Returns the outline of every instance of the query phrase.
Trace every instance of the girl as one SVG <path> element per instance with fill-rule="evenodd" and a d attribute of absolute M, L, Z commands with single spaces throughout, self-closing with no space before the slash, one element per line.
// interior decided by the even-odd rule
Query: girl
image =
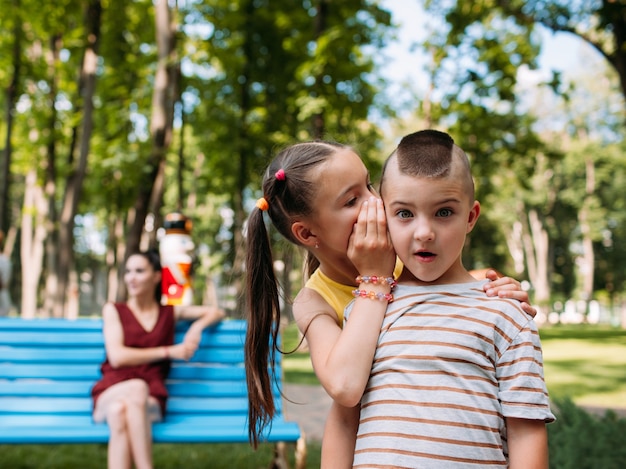
<path fill-rule="evenodd" d="M 92 389 L 94 404 L 93 418 L 95 422 L 106 422 L 109 426 L 108 465 L 109 469 L 130 469 L 133 460 L 137 469 L 152 469 L 151 436 L 151 423 L 162 419 L 165 409 L 167 394 L 165 382 L 170 366 L 170 359 L 189 360 L 198 349 L 203 328 L 224 318 L 223 310 L 210 306 L 164 306 L 160 305 L 161 293 L 161 266 L 158 253 L 150 251 L 133 254 L 126 261 L 124 279 L 128 294 L 128 302 L 116 304 L 108 303 L 103 306 L 103 330 L 106 353 L 106 359 L 101 368 L 102 378 Z M 176 319 L 195 319 L 185 335 L 182 343 L 173 345 L 175 324 Z"/>
<path fill-rule="evenodd" d="M 293 301 L 293 312 L 297 325 L 307 341 L 315 374 L 334 401 L 326 423 L 322 447 L 322 467 L 351 467 L 359 413 L 354 389 L 364 389 L 368 377 L 394 277 L 401 268 L 396 267 L 396 257 L 389 239 L 382 201 L 375 196 L 367 171 L 359 156 L 349 147 L 331 142 L 311 142 L 292 145 L 279 153 L 266 170 L 263 181 L 263 197 L 249 216 L 246 279 L 249 319 L 245 348 L 249 403 L 249 436 L 255 448 L 263 428 L 270 423 L 275 409 L 267 362 L 273 362 L 276 343 L 280 321 L 279 297 L 268 236 L 262 214 L 266 210 L 274 226 L 288 241 L 307 249 L 306 273 L 311 276 Z M 536 312 L 527 302 L 528 296 L 513 279 L 501 278 L 485 285 L 486 294 L 518 299 L 530 315 Z M 356 300 L 349 322 L 343 330 L 343 309 L 352 300 L 355 287 L 368 295 Z"/>

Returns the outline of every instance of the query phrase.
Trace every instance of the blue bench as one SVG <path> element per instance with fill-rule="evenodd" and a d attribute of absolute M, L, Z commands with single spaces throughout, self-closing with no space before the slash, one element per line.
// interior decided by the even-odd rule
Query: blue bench
<path fill-rule="evenodd" d="M 92 404 L 89 390 L 100 377 L 100 366 L 105 356 L 102 332 L 102 321 L 98 319 L 47 319 L 25 320 L 14 318 L 0 318 L 0 444 L 15 444 L 106 443 L 109 437 L 108 425 L 94 424 L 91 418 Z M 155 443 L 247 443 L 247 395 L 243 353 L 246 325 L 244 320 L 225 320 L 204 332 L 200 348 L 190 362 L 174 361 L 167 384 L 170 396 L 164 421 L 153 424 L 153 439 Z M 297 423 L 284 420 L 280 390 L 276 387 L 277 414 L 271 426 L 263 436 L 263 441 L 277 444 L 276 454 L 278 459 L 285 458 L 286 443 L 296 443 L 296 467 L 303 467 L 306 451 L 305 440 Z M 189 323 L 178 323 L 175 342 L 180 341 Z M 279 360 L 276 373 L 281 373 Z"/>

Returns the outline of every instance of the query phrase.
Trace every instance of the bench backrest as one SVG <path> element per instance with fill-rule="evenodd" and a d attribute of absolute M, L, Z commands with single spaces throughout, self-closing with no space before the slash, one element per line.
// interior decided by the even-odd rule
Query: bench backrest
<path fill-rule="evenodd" d="M 101 319 L 62 320 L 58 319 L 25 320 L 13 318 L 0 318 L 0 422 L 13 416 L 37 418 L 38 423 L 47 415 L 83 418 L 91 416 L 92 404 L 90 394 L 91 387 L 100 377 L 100 366 L 105 357 Z M 190 421 L 197 417 L 210 416 L 223 417 L 222 422 L 241 426 L 247 415 L 247 396 L 245 376 L 243 346 L 245 338 L 246 324 L 244 320 L 226 320 L 205 330 L 199 350 L 189 362 L 173 361 L 167 385 L 170 394 L 165 422 Z M 189 323 L 177 323 L 176 342 L 180 342 Z M 280 391 L 275 387 L 278 418 L 282 418 Z M 281 374 L 279 353 L 276 371 Z"/>

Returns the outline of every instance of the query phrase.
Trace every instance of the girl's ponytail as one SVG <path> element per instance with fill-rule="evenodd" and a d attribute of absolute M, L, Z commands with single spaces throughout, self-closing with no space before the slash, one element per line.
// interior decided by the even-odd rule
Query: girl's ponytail
<path fill-rule="evenodd" d="M 263 219 L 262 209 L 254 208 L 249 217 L 247 229 L 246 291 L 248 318 L 248 329 L 244 348 L 246 368 L 246 377 L 249 401 L 248 418 L 248 433 L 252 446 L 256 449 L 262 431 L 270 424 L 275 412 L 271 379 L 268 369 L 268 362 L 273 371 L 275 360 L 275 346 L 279 335 L 280 313 L 278 288 L 273 268 L 272 256 L 268 234 Z"/>

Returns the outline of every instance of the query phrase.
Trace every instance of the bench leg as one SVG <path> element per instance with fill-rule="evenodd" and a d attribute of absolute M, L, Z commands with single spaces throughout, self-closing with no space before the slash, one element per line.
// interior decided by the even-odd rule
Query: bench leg
<path fill-rule="evenodd" d="M 287 443 L 283 442 L 279 442 L 275 444 L 274 451 L 274 457 L 268 469 L 289 469 L 289 461 L 287 453 Z M 306 469 L 306 464 L 307 451 L 306 444 L 306 439 L 304 433 L 295 445 L 295 469 Z"/>
<path fill-rule="evenodd" d="M 274 458 L 271 463 L 269 469 L 289 469 L 289 465 L 287 457 L 286 444 L 285 442 L 277 442 L 274 447 Z"/>
<path fill-rule="evenodd" d="M 304 433 L 296 443 L 295 462 L 295 469 L 305 469 L 306 467 L 307 452 L 306 439 Z"/>

